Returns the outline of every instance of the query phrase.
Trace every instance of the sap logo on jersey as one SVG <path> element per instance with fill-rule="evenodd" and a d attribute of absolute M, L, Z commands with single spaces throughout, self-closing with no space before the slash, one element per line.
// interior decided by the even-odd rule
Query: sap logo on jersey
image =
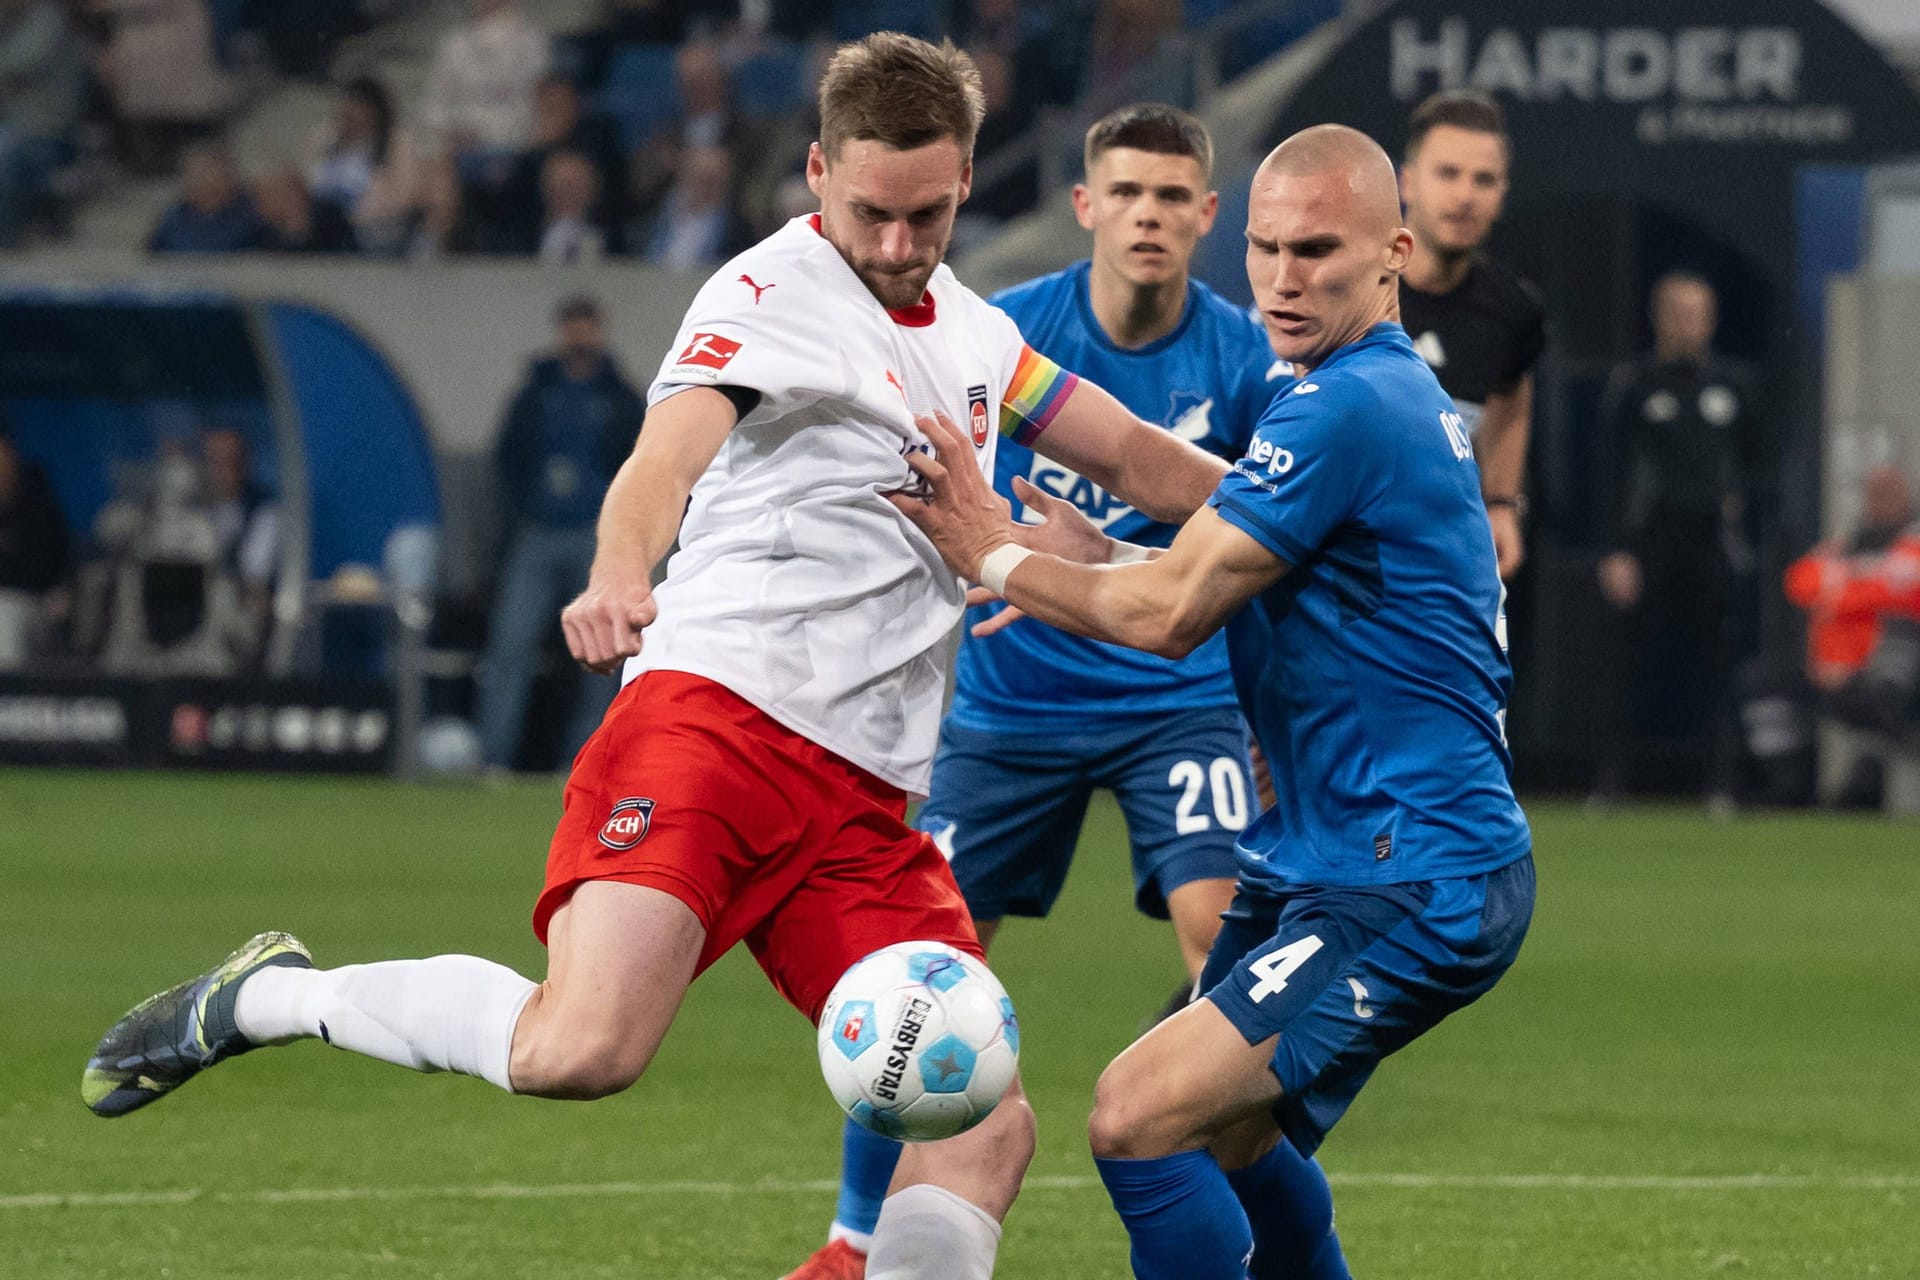
<path fill-rule="evenodd" d="M 1256 439 L 1249 445 L 1249 457 L 1253 462 L 1264 465 L 1269 473 L 1278 475 L 1287 473 L 1294 466 L 1295 458 L 1291 451 L 1275 445 L 1271 441 Z"/>
<path fill-rule="evenodd" d="M 972 443 L 976 449 L 983 448 L 987 442 L 989 431 L 988 391 L 985 384 L 968 386 L 969 415 Z"/>
<path fill-rule="evenodd" d="M 1071 503 L 1098 528 L 1105 530 L 1116 521 L 1132 512 L 1133 508 L 1075 471 L 1035 454 L 1028 477 L 1031 484 L 1052 496 Z"/>
<path fill-rule="evenodd" d="M 697 369 L 723 370 L 741 349 L 742 344 L 713 333 L 695 332 L 688 345 L 679 355 L 676 368 L 680 370 Z"/>
<path fill-rule="evenodd" d="M 652 798 L 630 797 L 620 801 L 614 806 L 610 815 L 599 831 L 598 840 L 611 849 L 623 851 L 634 847 L 644 839 L 650 828 L 650 819 L 656 803 Z"/>

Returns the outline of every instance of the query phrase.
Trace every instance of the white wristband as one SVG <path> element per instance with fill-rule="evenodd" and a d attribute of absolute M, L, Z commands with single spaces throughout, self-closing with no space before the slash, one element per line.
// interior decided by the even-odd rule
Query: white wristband
<path fill-rule="evenodd" d="M 1122 541 L 1110 539 L 1108 563 L 1114 565 L 1146 562 L 1152 557 L 1150 548 Z"/>
<path fill-rule="evenodd" d="M 979 582 L 997 595 L 1004 597 L 1008 577 L 1013 569 L 1033 553 L 1029 548 L 1008 542 L 998 547 L 982 560 L 979 571 Z"/>

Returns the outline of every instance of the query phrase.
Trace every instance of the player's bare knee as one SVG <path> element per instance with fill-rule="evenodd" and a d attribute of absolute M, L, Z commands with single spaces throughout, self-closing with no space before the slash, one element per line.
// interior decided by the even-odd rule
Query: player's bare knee
<path fill-rule="evenodd" d="M 1115 1063 L 1104 1072 L 1096 1086 L 1094 1106 L 1088 1122 L 1089 1141 L 1094 1157 L 1106 1159 L 1127 1159 L 1150 1158 L 1168 1154 L 1177 1147 L 1167 1146 L 1170 1136 L 1159 1109 L 1143 1083 L 1130 1080 L 1125 1064 Z"/>
<path fill-rule="evenodd" d="M 512 1073 L 516 1092 L 555 1099 L 591 1101 L 622 1092 L 638 1080 L 650 1062 L 651 1051 L 616 1034 L 562 1037 L 548 1036 L 522 1054 L 520 1045 L 516 1042 Z"/>

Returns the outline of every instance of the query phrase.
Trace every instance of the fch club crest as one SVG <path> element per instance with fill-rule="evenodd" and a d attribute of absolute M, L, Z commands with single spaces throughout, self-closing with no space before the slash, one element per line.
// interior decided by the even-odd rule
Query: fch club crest
<path fill-rule="evenodd" d="M 650 828 L 651 814 L 656 804 L 652 798 L 631 797 L 618 801 L 598 833 L 598 840 L 609 848 L 622 851 L 633 848 L 644 839 Z"/>

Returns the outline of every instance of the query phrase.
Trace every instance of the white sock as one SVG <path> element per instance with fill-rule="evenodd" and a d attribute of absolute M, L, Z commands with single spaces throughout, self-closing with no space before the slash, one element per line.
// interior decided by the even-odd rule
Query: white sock
<path fill-rule="evenodd" d="M 508 1070 L 514 1028 L 536 985 L 503 965 L 472 956 L 445 955 L 426 959 L 393 961 L 323 970 L 276 966 L 262 969 L 243 983 L 236 998 L 235 1022 L 242 1035 L 256 1044 L 279 1043 L 303 1037 L 320 1037 L 332 1045 L 420 1071 L 452 1071 L 481 1078 L 511 1092 Z"/>
<path fill-rule="evenodd" d="M 991 1280 L 1002 1228 L 989 1214 L 949 1190 L 929 1184 L 913 1184 L 888 1197 L 883 1204 L 866 1267 L 866 1280 Z"/>
<path fill-rule="evenodd" d="M 871 1251 L 873 1237 L 871 1233 L 856 1230 L 843 1224 L 836 1219 L 830 1227 L 828 1242 L 843 1240 L 852 1248 L 864 1254 Z"/>

